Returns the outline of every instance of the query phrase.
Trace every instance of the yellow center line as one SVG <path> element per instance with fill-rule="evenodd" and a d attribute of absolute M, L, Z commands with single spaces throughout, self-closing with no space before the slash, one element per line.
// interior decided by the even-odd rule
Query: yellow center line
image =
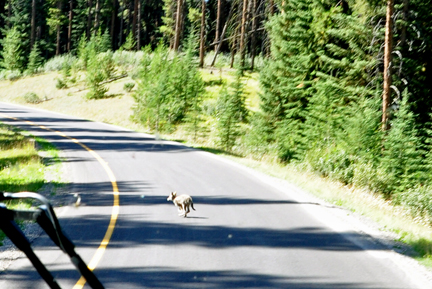
<path fill-rule="evenodd" d="M 89 152 L 102 166 L 108 175 L 112 185 L 113 193 L 113 204 L 110 221 L 104 237 L 101 242 L 98 248 L 92 258 L 88 264 L 88 268 L 92 271 L 95 269 L 102 257 L 109 243 L 111 238 L 118 218 L 120 206 L 119 201 L 119 192 L 117 182 L 114 174 L 106 161 L 105 161 L 94 151 L 84 144 L 80 143 L 77 139 L 71 137 L 59 131 L 54 130 L 42 125 L 38 125 L 33 122 L 24 120 L 27 123 L 33 126 L 37 126 L 45 130 L 53 132 L 57 134 L 70 140 L 79 145 Z M 86 282 L 85 278 L 81 277 L 74 286 L 73 289 L 79 289 L 83 288 Z M 15 120 L 20 120 L 19 118 L 13 117 L 0 113 L 1 116 L 7 118 Z"/>

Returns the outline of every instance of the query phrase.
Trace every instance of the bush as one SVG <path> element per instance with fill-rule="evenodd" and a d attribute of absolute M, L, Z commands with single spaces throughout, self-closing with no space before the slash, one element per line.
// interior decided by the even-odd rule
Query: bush
<path fill-rule="evenodd" d="M 88 61 L 87 72 L 87 82 L 89 87 L 89 91 L 86 95 L 86 98 L 91 99 L 99 99 L 107 97 L 105 94 L 108 90 L 103 83 L 103 81 L 107 80 L 113 75 L 114 71 L 114 65 L 112 59 L 112 52 L 108 52 L 96 54 L 96 51 L 90 51 L 90 56 Z"/>
<path fill-rule="evenodd" d="M 37 94 L 32 92 L 27 92 L 23 97 L 25 102 L 27 103 L 36 104 L 41 102 L 41 100 Z"/>
<path fill-rule="evenodd" d="M 139 65 L 143 56 L 143 52 L 141 51 L 136 52 L 132 51 L 116 50 L 113 55 L 113 60 L 116 65 L 126 67 L 135 67 Z"/>
<path fill-rule="evenodd" d="M 56 56 L 50 59 L 44 64 L 43 69 L 44 72 L 55 71 L 60 71 L 65 67 L 71 67 L 76 64 L 77 60 L 78 61 L 77 57 L 74 56 L 70 54 L 63 54 L 65 55 Z"/>
<path fill-rule="evenodd" d="M 350 155 L 344 150 L 337 147 L 330 146 L 326 148 L 318 148 L 314 150 L 309 151 L 306 156 L 306 161 L 311 167 L 314 171 L 318 172 L 324 176 L 333 178 L 338 180 L 346 184 L 351 183 L 354 175 L 354 156 Z"/>
<path fill-rule="evenodd" d="M 29 56 L 26 73 L 31 75 L 37 73 L 39 69 L 42 65 L 44 61 L 44 59 L 41 55 L 41 51 L 40 51 L 38 43 L 36 42 L 33 47 L 29 55 Z"/>
<path fill-rule="evenodd" d="M 161 44 L 152 54 L 148 46 L 144 52 L 140 67 L 140 72 L 137 81 L 138 87 L 135 95 L 136 105 L 134 111 L 134 119 L 157 131 L 167 131 L 172 130 L 174 126 L 184 121 L 187 115 L 197 120 L 196 110 L 200 107 L 204 90 L 204 84 L 197 67 L 190 55 L 177 54 L 173 54 Z"/>
<path fill-rule="evenodd" d="M 129 92 L 131 92 L 135 85 L 135 83 L 131 82 L 127 82 L 129 83 L 125 83 L 123 87 L 124 91 Z"/>
<path fill-rule="evenodd" d="M 56 88 L 58 89 L 62 89 L 67 88 L 67 84 L 65 80 L 59 79 L 57 77 L 56 81 L 57 79 L 56 84 Z"/>
<path fill-rule="evenodd" d="M 389 195 L 389 189 L 391 185 L 387 172 L 381 167 L 376 167 L 371 161 L 367 162 L 358 160 L 358 162 L 354 164 L 354 174 L 352 182 L 357 187 L 365 188 L 375 193 L 384 193 L 384 195 Z"/>
<path fill-rule="evenodd" d="M 398 195 L 398 201 L 409 208 L 412 215 L 414 216 L 427 217 L 432 222 L 432 187 L 426 186 L 416 186 L 416 187 L 408 190 L 399 194 Z"/>
<path fill-rule="evenodd" d="M 13 70 L 11 71 L 7 71 L 6 74 L 6 78 L 11 81 L 14 81 L 22 77 L 22 73 L 18 70 Z"/>

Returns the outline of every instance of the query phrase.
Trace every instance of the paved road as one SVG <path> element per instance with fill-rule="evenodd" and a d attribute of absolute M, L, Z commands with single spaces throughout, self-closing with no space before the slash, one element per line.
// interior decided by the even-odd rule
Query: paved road
<path fill-rule="evenodd" d="M 46 138 L 60 148 L 66 158 L 68 175 L 73 185 L 71 192 L 79 192 L 82 197 L 82 207 L 67 206 L 59 210 L 60 223 L 77 246 L 77 250 L 86 262 L 90 262 L 105 235 L 113 210 L 113 176 L 118 186 L 120 203 L 115 229 L 107 247 L 95 270 L 96 274 L 107 288 L 325 288 L 426 288 L 424 284 L 417 286 L 413 281 L 422 281 L 420 277 L 402 270 L 393 253 L 386 251 L 349 227 L 331 222 L 333 209 L 313 202 L 308 196 L 287 185 L 274 186 L 265 178 L 244 168 L 207 153 L 191 149 L 176 143 L 155 140 L 152 136 L 136 133 L 109 125 L 82 120 L 63 115 L 0 103 L 0 121 L 16 125 Z M 53 273 L 63 288 L 73 288 L 79 278 L 68 258 L 42 235 L 34 244 L 38 254 Z M 6 272 L 0 275 L 0 288 L 48 288 L 25 258 L 20 258 L 13 263 Z M 178 218 L 176 208 L 166 200 L 169 191 L 192 194 L 196 209 L 186 218 Z M 95 157 L 96 153 L 105 163 L 106 168 Z M 82 147 L 78 142 L 91 149 L 92 153 Z M 12 121 L 3 115 L 19 118 Z M 66 138 L 52 131 L 62 132 Z M 114 174 L 109 175 L 106 166 Z"/>

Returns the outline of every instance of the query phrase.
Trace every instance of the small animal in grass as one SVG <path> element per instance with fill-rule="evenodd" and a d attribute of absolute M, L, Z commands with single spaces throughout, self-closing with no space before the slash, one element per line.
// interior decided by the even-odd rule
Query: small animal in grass
<path fill-rule="evenodd" d="M 171 192 L 167 199 L 167 201 L 173 201 L 174 205 L 178 208 L 179 214 L 179 216 L 187 217 L 187 215 L 190 211 L 190 206 L 194 211 L 193 202 L 191 196 L 183 194 L 184 195 L 177 195 L 177 192 L 173 191 L 175 192 Z"/>

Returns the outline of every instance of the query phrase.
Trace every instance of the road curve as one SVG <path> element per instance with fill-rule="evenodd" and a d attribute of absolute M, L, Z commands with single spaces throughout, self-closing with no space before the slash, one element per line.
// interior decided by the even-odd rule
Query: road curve
<path fill-rule="evenodd" d="M 397 255 L 387 250 L 366 236 L 350 228 L 348 223 L 335 217 L 333 211 L 338 209 L 324 206 L 288 184 L 280 183 L 276 185 L 263 176 L 243 167 L 207 153 L 172 142 L 155 140 L 152 136 L 130 131 L 110 125 L 83 120 L 60 114 L 8 104 L 0 103 L 0 121 L 17 126 L 45 138 L 57 146 L 65 157 L 69 181 L 72 185 L 71 193 L 80 192 L 83 204 L 78 208 L 67 206 L 59 210 L 60 223 L 77 246 L 77 251 L 86 262 L 92 260 L 106 234 L 113 215 L 113 175 L 118 188 L 120 205 L 113 232 L 95 267 L 95 272 L 106 288 L 311 288 L 347 289 L 362 288 L 431 288 L 426 278 L 414 271 L 409 271 Z M 62 288 L 77 288 L 78 275 L 67 257 L 43 235 L 33 243 L 38 255 L 56 277 Z M 19 258 L 0 277 L 0 288 L 47 288 L 26 258 Z M 192 211 L 186 219 L 178 217 L 176 208 L 166 199 L 170 191 L 192 195 L 196 211 Z M 101 164 L 95 156 L 99 156 L 106 165 Z M 112 177 L 104 166 L 109 167 Z"/>

